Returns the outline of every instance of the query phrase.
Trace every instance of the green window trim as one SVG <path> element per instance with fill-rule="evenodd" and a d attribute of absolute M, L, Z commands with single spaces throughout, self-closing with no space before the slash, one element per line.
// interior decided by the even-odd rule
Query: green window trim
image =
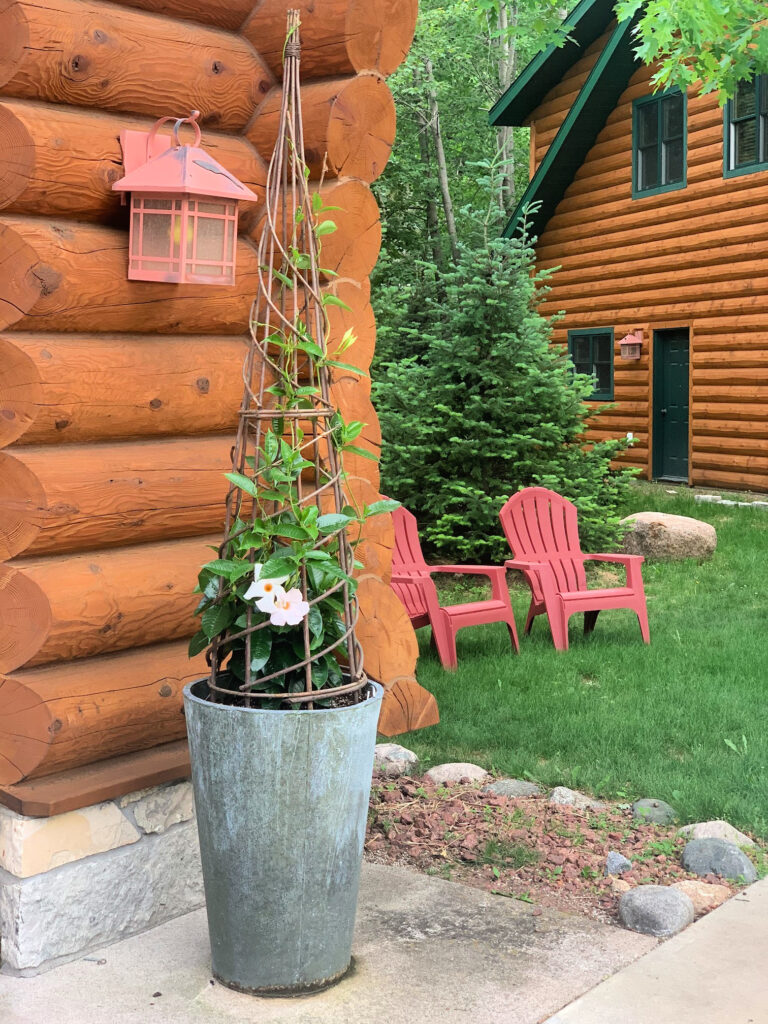
<path fill-rule="evenodd" d="M 639 98 L 633 101 L 632 136 L 632 198 L 637 199 L 682 189 L 687 186 L 687 95 L 676 87 L 663 92 Z M 678 97 L 682 100 L 681 125 L 679 130 L 669 126 L 664 115 L 672 110 L 671 102 Z M 642 164 L 643 159 L 653 160 L 652 180 L 659 183 L 648 187 L 641 187 L 643 175 Z M 674 144 L 681 142 L 680 169 L 670 171 L 669 164 Z M 641 133 L 644 125 L 655 126 L 655 140 L 641 146 Z"/>
<path fill-rule="evenodd" d="M 768 75 L 757 75 L 746 83 L 755 85 L 755 95 L 754 112 L 739 115 L 736 108 L 736 99 L 728 100 L 724 109 L 723 132 L 723 175 L 727 178 L 768 170 Z M 754 123 L 755 159 L 736 164 L 737 148 L 736 134 L 739 125 L 746 125 Z"/>
<path fill-rule="evenodd" d="M 612 401 L 614 397 L 614 328 L 592 328 L 568 331 L 568 353 L 576 372 L 591 374 L 595 380 L 595 388 L 587 400 L 594 401 Z"/>

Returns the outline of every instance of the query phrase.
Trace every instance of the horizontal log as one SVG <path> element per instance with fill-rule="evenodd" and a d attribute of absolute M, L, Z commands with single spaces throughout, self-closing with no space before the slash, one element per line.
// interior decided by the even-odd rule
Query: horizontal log
<path fill-rule="evenodd" d="M 190 770 L 188 745 L 185 738 L 150 750 L 124 755 L 74 769 L 0 788 L 0 803 L 19 814 L 31 817 L 49 817 L 117 798 L 133 792 L 189 778 Z"/>
<path fill-rule="evenodd" d="M 0 346 L 0 357 L 6 348 L 17 356 L 19 364 L 4 365 L 0 388 L 21 399 L 26 379 L 38 380 L 33 393 L 24 399 L 28 426 L 18 442 L 25 445 L 73 443 L 234 432 L 243 391 L 242 368 L 247 349 L 246 338 L 115 335 L 16 334 L 6 335 Z M 4 423 L 1 412 L 5 406 L 0 397 L 0 438 Z"/>
<path fill-rule="evenodd" d="M 127 226 L 127 211 L 121 204 L 121 195 L 111 187 L 124 173 L 122 151 L 119 139 L 121 130 L 150 131 L 152 120 L 110 115 L 94 111 L 5 98 L 0 105 L 0 132 L 4 142 L 0 155 L 0 206 L 9 212 L 54 218 L 67 217 Z M 262 199 L 266 180 L 266 168 L 262 159 L 246 139 L 205 130 L 202 144 L 209 153 Z M 260 203 L 245 203 L 240 207 L 241 229 L 255 221 Z"/>
<path fill-rule="evenodd" d="M 739 490 L 768 491 L 768 473 L 728 471 L 706 467 L 701 469 L 694 468 L 691 473 L 693 486 L 720 487 Z"/>
<path fill-rule="evenodd" d="M 768 410 L 764 410 L 759 417 L 753 417 L 750 413 L 744 420 L 733 418 L 729 419 L 721 418 L 724 414 L 722 408 L 711 406 L 706 414 L 699 413 L 697 409 L 692 410 L 693 428 L 694 437 L 723 437 L 728 439 L 753 438 L 764 440 L 768 439 Z M 729 416 L 733 416 L 732 412 L 727 414 Z"/>
<path fill-rule="evenodd" d="M 212 557 L 211 549 L 220 543 L 220 534 L 207 537 L 60 557 L 14 561 L 1 568 L 14 572 L 30 585 L 30 597 L 24 591 L 17 594 L 13 606 L 19 619 L 25 611 L 33 619 L 41 618 L 41 604 L 47 613 L 47 628 L 38 629 L 36 649 L 30 653 L 28 644 L 23 649 L 11 638 L 7 644 L 9 655 L 0 666 L 1 671 L 94 656 L 134 647 L 190 637 L 199 627 L 193 612 L 200 598 L 193 593 L 201 565 Z"/>
<path fill-rule="evenodd" d="M 768 309 L 768 278 L 750 280 L 699 282 L 680 288 L 670 287 L 665 289 L 632 291 L 631 286 L 623 293 L 602 294 L 596 289 L 574 289 L 571 293 L 553 292 L 540 307 L 544 315 L 551 315 L 566 307 L 570 317 L 583 312 L 609 323 L 625 316 L 627 301 L 631 298 L 633 307 L 640 316 L 640 310 L 653 310 L 654 319 L 687 317 L 692 318 L 699 314 L 715 313 L 731 308 L 743 313 L 750 309 L 760 312 Z"/>
<path fill-rule="evenodd" d="M 738 456 L 747 454 L 758 455 L 764 455 L 768 448 L 768 422 L 763 422 L 762 427 L 762 436 L 756 437 L 747 437 L 740 433 L 723 437 L 709 434 L 706 428 L 706 423 L 700 423 L 693 435 L 692 444 L 694 455 L 698 452 L 719 453 L 726 453 Z"/>
<path fill-rule="evenodd" d="M 298 9 L 301 17 L 301 72 L 304 79 L 369 71 L 376 71 L 385 76 L 391 74 L 404 60 L 411 46 L 416 24 L 418 0 L 321 0 L 257 0 L 253 13 L 243 28 L 243 34 L 259 52 L 277 78 L 282 78 L 282 57 L 286 31 L 287 10 Z"/>
<path fill-rule="evenodd" d="M 138 9 L 169 18 L 181 18 L 232 31 L 238 30 L 252 11 L 255 0 L 229 0 L 225 3 L 209 2 L 209 0 L 119 0 L 122 5 Z"/>
<path fill-rule="evenodd" d="M 376 264 L 381 246 L 382 236 L 379 209 L 371 188 L 356 179 L 344 179 L 329 183 L 320 189 L 325 205 L 337 208 L 320 215 L 318 219 L 320 223 L 331 221 L 336 225 L 336 231 L 321 237 L 320 266 L 331 270 L 340 277 L 359 281 L 368 277 Z M 254 243 L 260 238 L 265 222 L 263 217 L 251 233 Z M 282 211 L 282 206 L 278 212 L 277 224 L 281 223 Z"/>
<path fill-rule="evenodd" d="M 249 241 L 240 241 L 237 248 L 237 278 L 235 286 L 157 283 L 127 280 L 128 234 L 124 231 L 82 223 L 52 222 L 34 218 L 6 217 L 0 229 L 0 248 L 18 254 L 13 266 L 0 262 L 0 296 L 11 295 L 17 299 L 12 318 L 2 325 L 25 331 L 177 333 L 182 334 L 242 334 L 247 330 L 251 305 L 257 286 L 257 256 Z M 19 317 L 19 308 L 27 315 Z"/>
<path fill-rule="evenodd" d="M 395 135 L 396 117 L 393 97 L 384 79 L 377 75 L 366 74 L 358 76 L 307 83 L 300 89 L 304 134 L 305 157 L 313 179 L 324 177 L 351 177 L 370 183 L 380 176 L 389 159 Z M 253 146 L 267 159 L 271 158 L 278 133 L 282 88 L 276 88 L 267 97 L 255 116 L 246 133 Z"/>
<path fill-rule="evenodd" d="M 0 338 L 0 448 L 4 447 L 21 437 L 28 430 L 39 413 L 42 396 L 41 380 L 34 360 L 16 345 L 12 344 L 7 338 Z"/>
<path fill-rule="evenodd" d="M 241 36 L 89 0 L 50 0 L 43 7 L 30 0 L 3 0 L 0 26 L 6 46 L 0 81 L 5 95 L 156 117 L 196 109 L 201 111 L 201 124 L 225 131 L 241 131 L 249 121 L 257 105 L 273 85 L 273 79 L 261 59 Z"/>
<path fill-rule="evenodd" d="M 231 468 L 230 452 L 233 438 L 226 434 L 214 437 L 103 445 L 70 445 L 53 453 L 49 446 L 15 448 L 12 456 L 0 452 L 0 469 L 11 484 L 0 498 L 0 544 L 7 533 L 6 544 L 15 555 L 25 550 L 26 556 L 48 553 L 59 554 L 217 533 L 223 526 L 224 502 L 228 486 L 223 474 Z M 0 546 L 0 558 L 10 557 Z M 15 532 L 3 528 L 7 520 Z M 7 468 L 12 462 L 15 478 Z"/>
<path fill-rule="evenodd" d="M 28 669 L 0 678 L 0 784 L 9 785 L 31 777 L 39 777 L 183 738 L 185 734 L 182 693 L 183 685 L 207 674 L 203 655 L 189 661 L 185 642 L 143 648 L 130 652 L 35 669 Z"/>

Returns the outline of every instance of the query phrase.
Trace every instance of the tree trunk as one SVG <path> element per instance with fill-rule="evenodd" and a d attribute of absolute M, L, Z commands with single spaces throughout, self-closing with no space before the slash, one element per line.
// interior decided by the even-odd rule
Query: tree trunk
<path fill-rule="evenodd" d="M 518 12 L 516 2 L 508 7 L 506 0 L 500 0 L 498 15 L 499 47 L 498 62 L 498 73 L 500 90 L 503 96 L 516 76 L 517 51 L 515 31 L 517 26 Z M 509 126 L 501 126 L 497 133 L 498 153 L 502 169 L 499 186 L 499 205 L 503 213 L 509 214 L 515 205 L 515 173 L 513 128 Z"/>
<path fill-rule="evenodd" d="M 454 262 L 458 262 L 459 257 L 457 233 L 447 171 L 447 166 L 443 144 L 439 118 L 439 110 L 432 63 L 429 58 L 425 58 L 424 62 L 427 78 L 427 92 L 430 110 L 430 128 L 434 143 L 438 175 L 451 251 Z"/>
<path fill-rule="evenodd" d="M 443 256 L 440 244 L 439 227 L 437 205 L 434 195 L 434 186 L 428 139 L 429 119 L 426 113 L 421 106 L 417 106 L 415 110 L 420 157 L 424 170 L 426 185 L 426 214 L 427 234 L 434 264 L 441 269 L 443 265 Z M 413 67 L 413 81 L 416 91 L 421 92 L 421 76 L 418 67 Z"/>

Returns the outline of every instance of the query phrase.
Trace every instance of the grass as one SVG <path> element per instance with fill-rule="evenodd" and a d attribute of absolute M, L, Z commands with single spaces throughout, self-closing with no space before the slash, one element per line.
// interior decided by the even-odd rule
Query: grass
<path fill-rule="evenodd" d="M 529 638 L 521 635 L 529 598 L 523 587 L 513 587 L 513 604 L 521 637 L 521 655 L 514 657 L 503 624 L 461 630 L 458 636 L 459 669 L 445 673 L 429 643 L 429 630 L 420 630 L 419 682 L 437 696 L 441 724 L 399 738 L 428 765 L 450 761 L 471 761 L 500 774 L 532 779 L 549 786 L 566 785 L 609 799 L 661 798 L 675 805 L 684 821 L 721 818 L 768 839 L 768 511 L 694 502 L 691 491 L 637 483 L 628 512 L 650 509 L 692 516 L 712 523 L 718 531 L 718 549 L 708 562 L 646 563 L 643 568 L 651 629 L 651 646 L 642 645 L 635 616 L 629 611 L 602 611 L 594 635 L 583 638 L 580 615 L 571 619 L 570 652 L 558 655 L 553 649 L 545 618 L 538 618 Z M 472 593 L 450 582 L 441 599 L 445 602 L 473 599 Z"/>

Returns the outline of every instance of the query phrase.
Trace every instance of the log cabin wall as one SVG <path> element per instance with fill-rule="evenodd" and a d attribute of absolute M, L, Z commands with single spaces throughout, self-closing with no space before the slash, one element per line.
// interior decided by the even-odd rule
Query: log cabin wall
<path fill-rule="evenodd" d="M 632 199 L 632 103 L 636 98 L 651 94 L 651 67 L 637 70 L 539 238 L 536 249 L 540 267 L 559 267 L 542 310 L 545 314 L 566 311 L 554 332 L 555 341 L 566 344 L 568 329 L 615 327 L 614 379 L 615 406 L 602 413 L 587 434 L 593 440 L 633 433 L 637 441 L 622 462 L 636 466 L 649 478 L 653 475 L 653 339 L 655 330 L 680 327 L 690 331 L 689 484 L 768 491 L 768 268 L 763 245 L 768 229 L 768 176 L 763 171 L 725 179 L 723 172 L 723 112 L 715 95 L 687 95 L 687 186 L 674 191 Z M 533 159 L 540 162 L 603 43 L 604 36 L 533 112 Z M 642 356 L 638 362 L 621 361 L 617 340 L 636 326 L 644 329 Z"/>
<path fill-rule="evenodd" d="M 301 8 L 304 109 L 310 170 L 337 210 L 338 231 L 325 239 L 323 262 L 340 275 L 331 287 L 352 309 L 333 308 L 332 346 L 351 325 L 359 336 L 355 362 L 367 370 L 376 344 L 369 280 L 381 243 L 380 217 L 369 184 L 384 169 L 395 133 L 394 103 L 384 78 L 406 57 L 415 26 L 417 0 L 128 0 L 115 4 L 78 0 L 6 1 L 0 10 L 3 57 L 0 68 L 0 622 L 0 800 L 24 811 L 24 787 L 38 779 L 35 814 L 53 813 L 183 774 L 186 764 L 181 689 L 206 671 L 202 657 L 189 662 L 185 648 L 196 627 L 193 590 L 198 567 L 220 539 L 230 449 L 242 393 L 241 370 L 250 305 L 256 290 L 256 245 L 260 232 L 260 203 L 241 210 L 235 287 L 158 284 L 127 280 L 128 213 L 110 187 L 122 175 L 121 128 L 148 129 L 159 116 L 200 110 L 204 147 L 263 199 L 266 164 L 274 144 L 286 11 Z M 393 532 L 388 516 L 370 522 L 361 543 L 361 632 L 368 671 L 387 687 L 380 728 L 391 734 L 437 721 L 436 702 L 414 679 L 417 645 L 407 616 L 388 586 Z M 334 379 L 333 390 L 343 415 L 366 422 L 362 443 L 377 452 L 381 438 L 366 379 L 347 374 Z M 350 491 L 367 503 L 378 498 L 378 467 L 354 456 L 347 465 Z M 158 747 L 157 772 L 136 752 Z M 46 802 L 40 779 L 58 796 Z"/>

